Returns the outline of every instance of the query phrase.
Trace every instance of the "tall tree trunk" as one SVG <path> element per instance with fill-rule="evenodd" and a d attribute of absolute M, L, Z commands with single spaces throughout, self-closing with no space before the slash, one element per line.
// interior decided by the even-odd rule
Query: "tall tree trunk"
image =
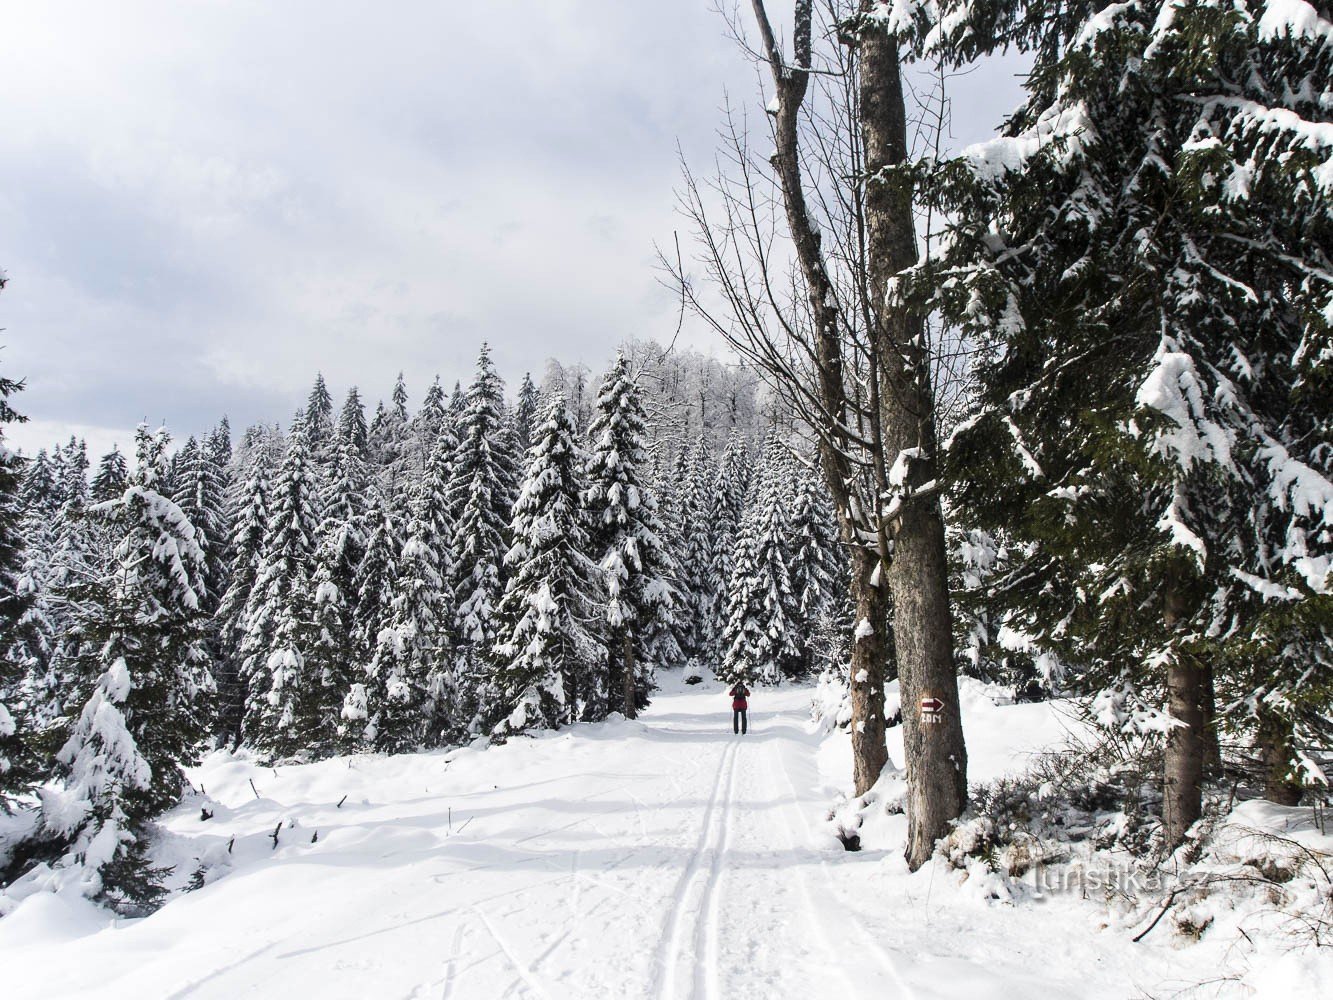
<path fill-rule="evenodd" d="M 1202 781 L 1206 750 L 1204 702 L 1204 666 L 1177 652 L 1167 669 L 1168 711 L 1173 724 L 1166 737 L 1163 779 L 1163 824 L 1166 847 L 1173 848 L 1181 843 L 1189 829 L 1202 815 Z M 1168 629 L 1174 629 L 1185 613 L 1185 597 L 1175 584 L 1168 582 L 1165 596 L 1164 619 Z"/>
<path fill-rule="evenodd" d="M 799 113 L 808 86 L 812 47 L 812 0 L 796 0 L 793 19 L 794 65 L 784 63 L 762 0 L 751 0 L 777 95 L 773 119 L 775 150 L 771 160 L 781 188 L 786 219 L 810 307 L 813 324 L 816 379 L 823 426 L 818 427 L 820 466 L 834 502 L 841 538 L 852 554 L 853 572 L 851 595 L 859 620 L 870 621 L 874 634 L 854 644 L 850 662 L 855 794 L 863 794 L 876 782 L 888 759 L 885 737 L 884 700 L 885 665 L 888 653 L 883 637 L 888 622 L 887 599 L 882 578 L 884 547 L 870 548 L 863 533 L 873 529 L 856 499 L 853 485 L 859 475 L 848 455 L 846 427 L 852 424 L 841 338 L 840 309 L 823 255 L 821 235 L 813 222 L 804 195 L 798 132 Z"/>
<path fill-rule="evenodd" d="M 1293 728 L 1289 721 L 1271 712 L 1260 709 L 1256 742 L 1260 755 L 1264 778 L 1264 797 L 1269 801 L 1280 805 L 1295 806 L 1299 804 L 1302 793 L 1301 783 L 1294 779 L 1295 752 Z"/>
<path fill-rule="evenodd" d="M 953 655 L 944 525 L 939 499 L 937 449 L 931 364 L 922 317 L 891 300 L 890 279 L 918 262 L 910 188 L 878 179 L 877 173 L 907 160 L 906 125 L 897 40 L 872 19 L 865 18 L 854 38 L 860 57 L 860 112 L 867 178 L 864 200 L 867 237 L 868 290 L 880 376 L 880 421 L 886 461 L 907 463 L 897 517 L 889 530 L 892 546 L 888 577 L 893 603 L 895 647 L 902 701 L 908 784 L 907 810 L 909 825 L 906 859 L 913 870 L 926 862 L 967 804 L 966 756 Z"/>
<path fill-rule="evenodd" d="M 623 713 L 627 719 L 635 719 L 637 712 L 636 700 L 635 661 L 632 634 L 627 630 L 622 641 L 623 691 Z"/>
<path fill-rule="evenodd" d="M 854 550 L 852 589 L 858 625 L 850 656 L 850 689 L 852 708 L 853 771 L 855 795 L 862 795 L 875 784 L 888 761 L 885 727 L 884 665 L 887 653 L 886 632 L 888 621 L 887 595 L 883 587 L 876 585 L 874 577 L 879 561 L 871 550 L 861 547 Z M 869 622 L 871 630 L 861 629 L 859 622 Z"/>

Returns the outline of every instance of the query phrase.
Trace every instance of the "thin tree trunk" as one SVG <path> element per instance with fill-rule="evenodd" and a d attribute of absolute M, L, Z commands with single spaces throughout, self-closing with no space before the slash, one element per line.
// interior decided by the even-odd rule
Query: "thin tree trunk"
<path fill-rule="evenodd" d="M 918 262 L 910 188 L 877 180 L 877 172 L 907 160 L 906 125 L 897 39 L 867 18 L 853 40 L 859 51 L 861 128 L 868 176 L 864 198 L 867 233 L 868 288 L 880 374 L 880 420 L 886 460 L 895 464 L 909 456 L 897 517 L 888 530 L 893 543 L 888 578 L 893 601 L 895 649 L 903 708 L 909 829 L 906 857 L 912 870 L 925 863 L 967 804 L 966 757 L 954 660 L 943 515 L 939 503 L 937 449 L 931 364 L 922 317 L 893 302 L 889 293 L 891 278 Z"/>
<path fill-rule="evenodd" d="M 636 689 L 634 671 L 635 662 L 632 635 L 627 631 L 622 641 L 623 691 L 623 713 L 627 719 L 635 719 L 637 714 L 636 697 Z"/>
<path fill-rule="evenodd" d="M 793 23 L 794 65 L 785 65 L 762 0 L 751 0 L 777 94 L 774 122 L 775 151 L 771 159 L 782 191 L 785 214 L 813 319 L 818 392 L 827 426 L 819 428 L 821 469 L 834 502 L 841 537 L 852 553 L 853 571 L 851 594 L 859 620 L 869 620 L 875 635 L 854 644 L 850 665 L 855 792 L 860 795 L 875 783 L 888 759 L 885 739 L 884 690 L 886 651 L 883 634 L 888 618 L 881 572 L 884 551 L 867 548 L 853 492 L 857 473 L 844 449 L 845 431 L 851 412 L 846 385 L 838 300 L 823 257 L 821 236 L 811 218 L 803 188 L 798 129 L 799 112 L 807 90 L 812 52 L 812 13 L 810 0 L 796 0 Z"/>
<path fill-rule="evenodd" d="M 855 794 L 862 795 L 875 784 L 888 761 L 885 728 L 884 664 L 887 650 L 885 630 L 889 621 L 885 589 L 875 585 L 874 576 L 879 561 L 869 549 L 858 548 L 854 550 L 852 589 L 858 625 L 850 656 L 850 689 L 852 708 L 853 771 Z M 871 624 L 870 631 L 860 628 L 861 621 Z"/>
<path fill-rule="evenodd" d="M 1261 710 L 1256 742 L 1260 754 L 1264 776 L 1264 796 L 1268 801 L 1285 806 L 1295 806 L 1299 804 L 1302 794 L 1301 784 L 1293 778 L 1295 765 L 1294 734 L 1290 722 L 1272 713 Z"/>
<path fill-rule="evenodd" d="M 1209 669 L 1204 672 L 1202 694 L 1202 709 L 1204 720 L 1204 776 L 1207 780 L 1216 781 L 1221 779 L 1223 773 L 1216 705 L 1215 679 L 1213 671 Z"/>
<path fill-rule="evenodd" d="M 1188 830 L 1201 817 L 1203 768 L 1206 754 L 1205 721 L 1203 706 L 1204 668 L 1190 658 L 1177 653 L 1167 668 L 1168 712 L 1174 723 L 1167 734 L 1164 759 L 1163 788 L 1163 824 L 1166 847 L 1173 848 L 1182 843 Z M 1177 586 L 1168 583 L 1165 598 L 1164 619 L 1168 629 L 1174 628 L 1185 613 L 1184 598 Z"/>

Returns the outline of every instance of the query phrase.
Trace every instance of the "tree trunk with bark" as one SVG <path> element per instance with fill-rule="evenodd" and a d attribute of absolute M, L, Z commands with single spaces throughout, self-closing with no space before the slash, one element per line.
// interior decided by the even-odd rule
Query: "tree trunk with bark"
<path fill-rule="evenodd" d="M 627 719 L 635 719 L 637 714 L 636 695 L 635 660 L 632 635 L 627 631 L 622 640 L 623 694 L 623 713 Z"/>
<path fill-rule="evenodd" d="M 1207 748 L 1205 733 L 1206 722 L 1204 710 L 1205 666 L 1178 651 L 1167 668 L 1168 712 L 1173 724 L 1166 737 L 1163 771 L 1163 829 L 1166 847 L 1173 848 L 1182 843 L 1189 829 L 1202 815 L 1202 781 Z M 1185 598 L 1178 586 L 1168 583 L 1165 596 L 1164 619 L 1167 629 L 1174 629 L 1186 613 Z"/>
<path fill-rule="evenodd" d="M 1299 804 L 1302 794 L 1302 785 L 1295 777 L 1294 733 L 1290 722 L 1268 711 L 1261 710 L 1259 714 L 1256 741 L 1260 756 L 1264 779 L 1264 797 L 1269 801 L 1280 805 L 1295 806 Z"/>
<path fill-rule="evenodd" d="M 940 506 L 934 397 L 930 356 L 922 317 L 895 302 L 889 289 L 892 277 L 917 263 L 917 247 L 910 187 L 881 179 L 878 172 L 907 160 L 906 120 L 897 39 L 870 18 L 863 18 L 850 39 L 859 52 L 861 125 L 867 177 L 864 198 L 872 330 L 880 371 L 880 424 L 886 459 L 895 465 L 905 464 L 905 477 L 898 488 L 896 515 L 888 529 L 892 546 L 888 577 L 893 603 L 895 648 L 901 690 L 907 771 L 909 836 L 906 857 L 912 870 L 925 863 L 967 804 L 966 752 L 959 706 L 948 586 L 944 522 Z"/>
<path fill-rule="evenodd" d="M 862 547 L 854 550 L 852 589 L 857 621 L 870 623 L 871 630 L 857 629 L 850 656 L 850 691 L 852 710 L 853 773 L 855 794 L 862 795 L 875 784 L 889 760 L 885 734 L 884 666 L 888 653 L 885 634 L 888 621 L 887 595 L 883 587 L 876 585 L 874 577 L 879 561 L 872 552 Z"/>
<path fill-rule="evenodd" d="M 807 207 L 801 168 L 798 125 L 800 109 L 808 87 L 811 56 L 812 13 L 810 0 L 797 0 L 794 13 L 794 65 L 787 65 L 781 55 L 762 0 L 751 0 L 778 98 L 773 113 L 775 150 L 771 160 L 782 192 L 784 211 L 807 296 L 813 328 L 818 394 L 826 427 L 819 428 L 821 469 L 834 502 L 840 535 L 852 554 L 853 570 L 851 593 L 859 620 L 869 621 L 874 634 L 854 644 L 850 664 L 855 793 L 860 796 L 876 782 L 888 759 L 885 736 L 884 697 L 886 649 L 883 637 L 888 625 L 887 600 L 880 571 L 883 553 L 867 546 L 852 487 L 856 473 L 840 441 L 850 413 L 841 341 L 840 308 L 823 254 L 822 239 Z"/>

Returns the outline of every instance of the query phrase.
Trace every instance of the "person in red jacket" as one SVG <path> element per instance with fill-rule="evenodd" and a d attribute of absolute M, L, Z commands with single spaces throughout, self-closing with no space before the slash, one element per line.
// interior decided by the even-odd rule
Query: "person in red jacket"
<path fill-rule="evenodd" d="M 732 698 L 733 720 L 733 732 L 745 735 L 748 731 L 748 703 L 747 699 L 750 692 L 743 681 L 739 680 L 731 687 L 728 693 Z"/>

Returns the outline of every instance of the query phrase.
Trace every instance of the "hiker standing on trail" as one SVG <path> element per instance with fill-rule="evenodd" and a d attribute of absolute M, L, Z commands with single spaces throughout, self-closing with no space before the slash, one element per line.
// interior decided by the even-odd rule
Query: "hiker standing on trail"
<path fill-rule="evenodd" d="M 733 729 L 735 733 L 744 734 L 748 733 L 748 703 L 747 699 L 750 692 L 743 680 L 738 680 L 731 688 L 728 693 L 732 698 L 733 720 Z"/>

